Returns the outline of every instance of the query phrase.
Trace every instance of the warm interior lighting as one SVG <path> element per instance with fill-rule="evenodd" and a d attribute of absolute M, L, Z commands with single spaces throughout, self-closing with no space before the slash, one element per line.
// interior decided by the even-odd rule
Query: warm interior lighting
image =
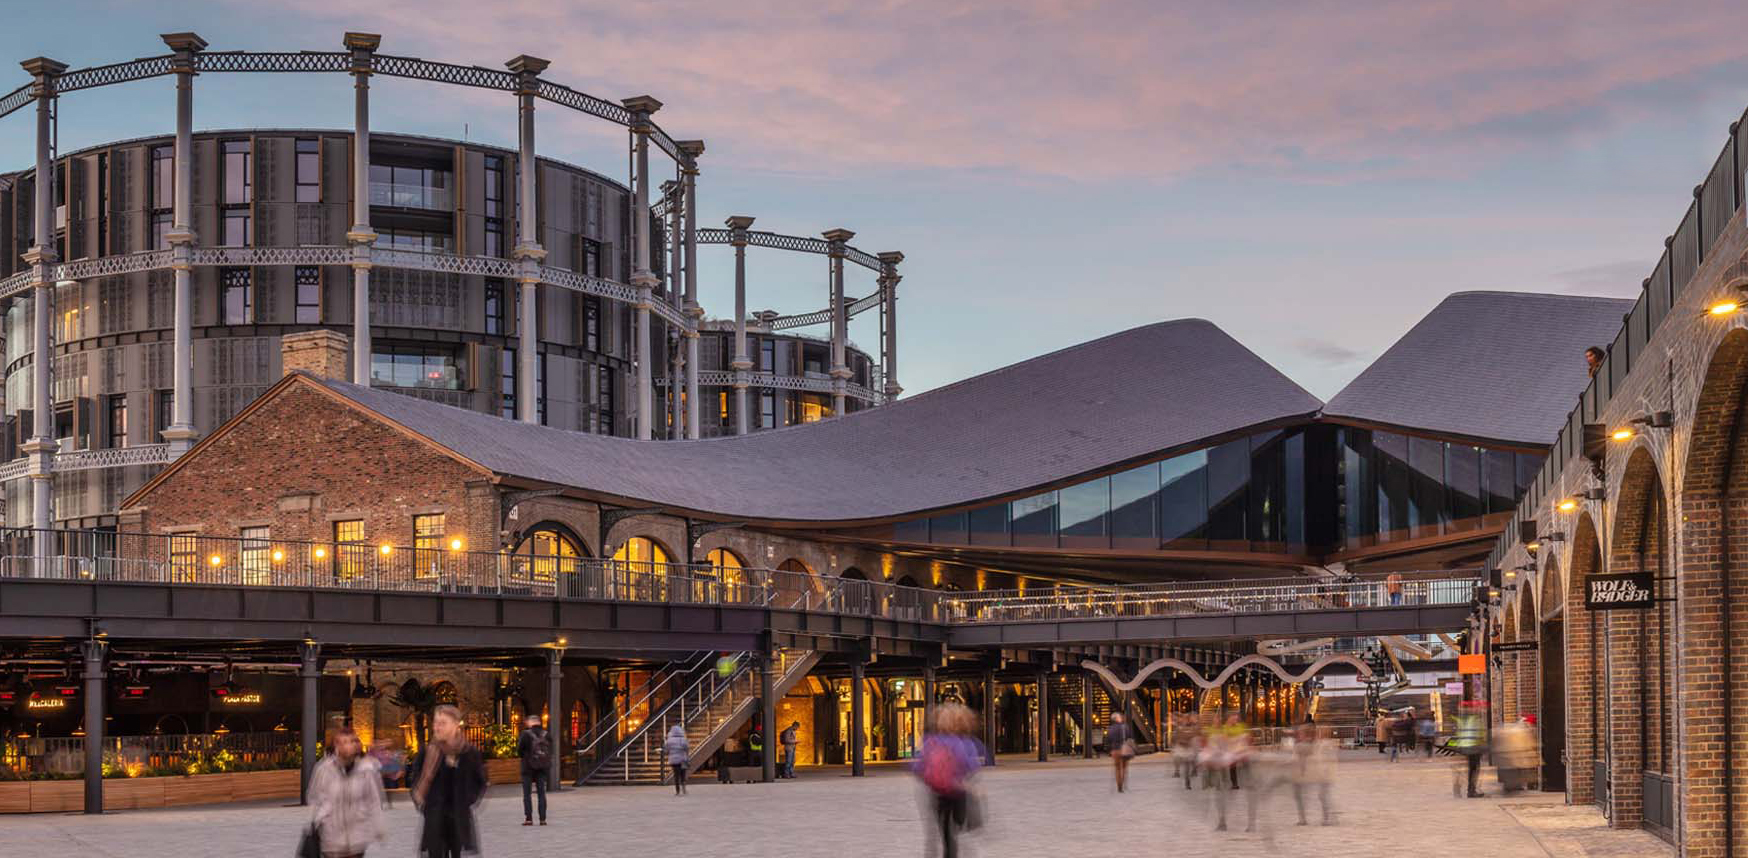
<path fill-rule="evenodd" d="M 272 553 L 272 558 L 273 562 L 278 563 L 283 562 L 284 558 L 284 551 L 276 549 Z"/>
<path fill-rule="evenodd" d="M 218 566 L 222 564 L 223 560 L 222 556 L 218 554 L 214 554 L 209 557 L 209 563 L 213 566 Z"/>
<path fill-rule="evenodd" d="M 1505 570 L 1504 575 L 1505 579 L 1511 579 L 1517 577 L 1517 571 L 1513 569 L 1514 570 Z"/>
<path fill-rule="evenodd" d="M 1537 552 L 1541 546 L 1540 541 L 1530 542 L 1525 546 L 1528 551 L 1532 553 Z"/>
<path fill-rule="evenodd" d="M 326 556 L 326 552 L 324 548 L 319 547 L 314 550 L 314 557 L 318 559 L 322 559 Z"/>
<path fill-rule="evenodd" d="M 393 549 L 390 544 L 384 543 L 379 548 L 381 554 L 385 556 L 392 554 Z"/>
<path fill-rule="evenodd" d="M 449 541 L 450 549 L 454 551 L 459 551 L 463 549 L 464 542 L 460 538 L 456 538 Z"/>
<path fill-rule="evenodd" d="M 1569 498 L 1561 501 L 1557 506 L 1557 509 L 1562 512 L 1570 512 L 1575 510 L 1578 506 L 1577 500 Z"/>
<path fill-rule="evenodd" d="M 1726 315 L 1736 312 L 1740 307 L 1739 302 L 1732 300 L 1724 300 L 1710 306 L 1707 311 L 1711 315 L 1717 316 Z"/>
<path fill-rule="evenodd" d="M 1612 432 L 1610 437 L 1616 441 L 1626 441 L 1632 439 L 1636 434 L 1634 430 L 1628 427 L 1623 427 Z"/>

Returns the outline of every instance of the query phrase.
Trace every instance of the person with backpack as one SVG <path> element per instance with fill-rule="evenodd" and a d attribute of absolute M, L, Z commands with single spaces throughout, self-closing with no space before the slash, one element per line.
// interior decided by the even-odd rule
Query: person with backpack
<path fill-rule="evenodd" d="M 1129 727 L 1122 713 L 1112 713 L 1106 736 L 1107 750 L 1114 762 L 1116 788 L 1119 793 L 1125 792 L 1129 763 L 1137 753 Z"/>
<path fill-rule="evenodd" d="M 934 834 L 940 838 L 940 858 L 958 858 L 957 842 L 960 831 L 980 825 L 981 812 L 971 791 L 970 781 L 982 764 L 984 753 L 983 745 L 975 738 L 978 717 L 964 705 L 948 703 L 937 708 L 931 731 L 925 736 L 921 750 L 912 763 L 912 770 L 920 778 L 932 804 Z"/>
<path fill-rule="evenodd" d="M 790 725 L 781 732 L 779 738 L 783 754 L 779 776 L 788 779 L 794 779 L 795 775 L 794 769 L 797 750 L 799 742 L 798 737 L 799 721 L 793 721 Z"/>
<path fill-rule="evenodd" d="M 666 756 L 666 761 L 672 772 L 676 797 L 686 794 L 686 777 L 689 766 L 689 741 L 682 725 L 676 724 L 669 731 L 662 746 Z"/>
<path fill-rule="evenodd" d="M 518 746 L 524 813 L 524 827 L 533 825 L 533 804 L 530 791 L 538 794 L 539 825 L 547 825 L 547 788 L 551 763 L 551 743 L 549 734 L 541 725 L 539 715 L 529 715 L 525 721 L 525 729 L 518 741 Z"/>

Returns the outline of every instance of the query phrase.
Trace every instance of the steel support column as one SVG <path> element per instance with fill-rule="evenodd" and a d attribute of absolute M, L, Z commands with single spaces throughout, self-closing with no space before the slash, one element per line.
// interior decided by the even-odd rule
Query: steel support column
<path fill-rule="evenodd" d="M 372 247 L 377 237 L 370 223 L 369 162 L 370 139 L 369 120 L 369 82 L 374 63 L 374 54 L 380 43 L 380 34 L 347 32 L 343 43 L 351 53 L 350 72 L 355 78 L 355 126 L 353 146 L 354 222 L 346 235 L 352 249 L 351 265 L 354 273 L 353 296 L 353 383 L 366 386 L 370 385 L 372 357 L 370 299 L 370 284 Z"/>
<path fill-rule="evenodd" d="M 684 255 L 684 309 L 689 325 L 685 332 L 686 346 L 685 366 L 686 416 L 686 437 L 693 440 L 701 437 L 701 416 L 703 409 L 698 387 L 699 357 L 700 348 L 698 328 L 704 314 L 697 297 L 696 199 L 697 157 L 704 152 L 702 140 L 686 140 L 677 144 L 684 158 L 682 165 L 682 190 L 684 205 L 682 236 Z"/>
<path fill-rule="evenodd" d="M 834 416 L 841 416 L 846 413 L 847 384 L 852 375 L 846 361 L 847 315 L 844 299 L 844 263 L 848 241 L 856 233 L 840 228 L 826 231 L 823 236 L 828 242 L 830 269 L 831 369 Z"/>
<path fill-rule="evenodd" d="M 548 739 L 550 743 L 550 764 L 547 774 L 549 790 L 560 790 L 560 777 L 562 766 L 562 740 L 566 727 L 566 710 L 563 704 L 562 688 L 564 648 L 556 645 L 548 651 Z"/>
<path fill-rule="evenodd" d="M 507 62 L 506 67 L 517 76 L 519 145 L 518 156 L 518 241 L 513 254 L 518 263 L 519 294 L 516 417 L 523 423 L 539 423 L 539 357 L 538 353 L 540 264 L 545 256 L 538 234 L 539 217 L 534 102 L 538 88 L 538 75 L 549 66 L 548 60 L 521 54 Z"/>
<path fill-rule="evenodd" d="M 107 642 L 96 637 L 82 642 L 84 661 L 84 720 L 85 724 L 84 813 L 89 814 L 101 814 L 104 809 L 104 798 L 102 765 L 105 742 L 106 660 Z"/>
<path fill-rule="evenodd" d="M 771 733 L 776 717 L 774 686 L 775 659 L 767 647 L 760 657 L 760 719 L 763 729 L 763 747 L 761 751 L 761 781 L 766 783 L 775 782 L 775 745 Z"/>
<path fill-rule="evenodd" d="M 865 706 L 865 666 L 861 656 L 857 654 L 851 665 L 851 774 L 854 778 L 864 776 L 864 763 L 866 752 L 866 732 L 864 728 Z"/>
<path fill-rule="evenodd" d="M 1080 675 L 1081 705 L 1082 757 L 1090 760 L 1093 756 L 1092 731 L 1092 718 L 1091 697 L 1092 683 L 1089 672 L 1083 670 Z"/>
<path fill-rule="evenodd" d="M 732 362 L 736 435 L 748 434 L 750 426 L 747 390 L 753 365 L 748 354 L 746 330 L 746 263 L 747 231 L 755 220 L 750 216 L 730 216 L 725 222 L 731 231 L 730 242 L 734 249 L 735 290 L 734 353 Z"/>
<path fill-rule="evenodd" d="M 993 669 L 986 669 L 983 674 L 984 710 L 983 727 L 985 750 L 985 764 L 991 766 L 995 765 L 995 750 L 997 735 L 997 725 L 996 686 Z"/>
<path fill-rule="evenodd" d="M 172 461 L 191 448 L 198 434 L 192 419 L 192 253 L 195 237 L 192 227 L 192 87 L 197 53 L 208 44 L 194 33 L 165 34 L 162 39 L 174 52 L 172 66 L 176 79 L 176 127 L 173 152 L 172 224 L 166 239 L 172 248 L 173 290 L 173 337 L 172 410 L 170 424 L 163 433 Z"/>
<path fill-rule="evenodd" d="M 321 672 L 320 654 L 321 645 L 311 640 L 300 645 L 302 705 L 301 720 L 301 755 L 300 804 L 307 804 L 311 776 L 317 760 L 317 745 L 320 734 L 319 683 Z"/>
<path fill-rule="evenodd" d="M 1037 758 L 1040 763 L 1048 761 L 1050 731 L 1049 706 L 1048 666 L 1040 665 L 1036 672 L 1036 716 Z"/>
<path fill-rule="evenodd" d="M 649 96 L 640 96 L 623 100 L 622 105 L 633 114 L 630 129 L 634 139 L 634 168 L 636 173 L 634 186 L 633 227 L 636 237 L 631 285 L 637 290 L 635 322 L 637 358 L 637 386 L 636 399 L 637 425 L 636 438 L 651 440 L 656 417 L 653 399 L 651 309 L 656 278 L 651 268 L 649 185 L 649 137 L 653 130 L 650 116 L 661 107 L 661 102 Z"/>
<path fill-rule="evenodd" d="M 21 448 L 27 456 L 32 495 L 32 527 L 43 529 L 53 528 L 51 505 L 53 459 L 58 446 L 53 434 L 53 414 L 50 369 L 53 359 L 50 331 L 53 265 L 58 257 L 54 240 L 53 185 L 54 181 L 53 146 L 54 105 L 56 81 L 67 65 L 40 56 L 20 64 L 34 77 L 37 112 L 37 133 L 34 184 L 33 244 L 22 259 L 33 269 L 32 383 L 33 435 Z M 33 539 L 34 575 L 41 577 L 49 575 L 49 548 L 46 535 L 39 534 Z"/>
<path fill-rule="evenodd" d="M 882 363 L 884 383 L 884 393 L 888 401 L 895 399 L 903 392 L 897 380 L 896 288 L 902 278 L 897 271 L 897 265 L 904 260 L 904 253 L 894 251 L 878 254 L 882 267 L 881 284 L 885 324 Z"/>
<path fill-rule="evenodd" d="M 933 732 L 936 728 L 935 720 L 937 691 L 936 668 L 933 664 L 926 664 L 924 668 L 924 689 L 925 731 Z"/>

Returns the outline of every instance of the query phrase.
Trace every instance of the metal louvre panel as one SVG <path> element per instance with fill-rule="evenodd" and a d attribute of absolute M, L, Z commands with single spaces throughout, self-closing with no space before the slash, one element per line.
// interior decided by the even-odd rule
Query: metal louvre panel
<path fill-rule="evenodd" d="M 373 72 L 383 75 L 509 91 L 516 90 L 516 76 L 507 71 L 479 67 L 428 61 L 416 58 L 391 56 L 378 54 L 374 58 Z M 343 62 L 343 67 L 335 70 L 347 70 Z"/>
<path fill-rule="evenodd" d="M 351 54 L 344 52 L 291 51 L 283 52 L 254 52 L 244 51 L 222 52 L 203 51 L 195 55 L 195 68 L 201 72 L 346 72 L 350 70 Z"/>
<path fill-rule="evenodd" d="M 145 58 L 65 72 L 55 82 L 56 92 L 61 93 L 171 74 L 172 54 L 157 57 Z"/>

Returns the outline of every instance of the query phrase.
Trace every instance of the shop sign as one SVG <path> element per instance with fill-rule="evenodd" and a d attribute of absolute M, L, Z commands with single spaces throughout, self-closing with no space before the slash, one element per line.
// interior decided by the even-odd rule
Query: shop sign
<path fill-rule="evenodd" d="M 1460 654 L 1458 658 L 1458 673 L 1463 675 L 1486 674 L 1486 656 L 1482 654 Z"/>
<path fill-rule="evenodd" d="M 1585 578 L 1585 602 L 1587 610 L 1611 610 L 1646 609 L 1653 606 L 1655 599 L 1654 575 L 1649 572 L 1629 572 L 1625 573 L 1591 574 Z"/>
<path fill-rule="evenodd" d="M 1505 643 L 1498 643 L 1493 645 L 1494 652 L 1510 652 L 1533 651 L 1538 650 L 1538 642 L 1533 640 L 1528 641 L 1520 641 Z"/>
<path fill-rule="evenodd" d="M 1465 687 L 1464 682 L 1460 681 L 1451 681 L 1444 683 L 1444 689 L 1445 693 L 1453 695 L 1460 695 L 1464 693 Z"/>
<path fill-rule="evenodd" d="M 219 701 L 225 706 L 256 706 L 262 704 L 263 700 L 262 694 L 258 691 L 237 690 L 219 697 Z"/>
<path fill-rule="evenodd" d="M 68 706 L 68 699 L 60 696 L 52 696 L 46 697 L 32 696 L 25 701 L 25 709 L 28 713 L 39 714 L 46 714 L 65 710 Z"/>

